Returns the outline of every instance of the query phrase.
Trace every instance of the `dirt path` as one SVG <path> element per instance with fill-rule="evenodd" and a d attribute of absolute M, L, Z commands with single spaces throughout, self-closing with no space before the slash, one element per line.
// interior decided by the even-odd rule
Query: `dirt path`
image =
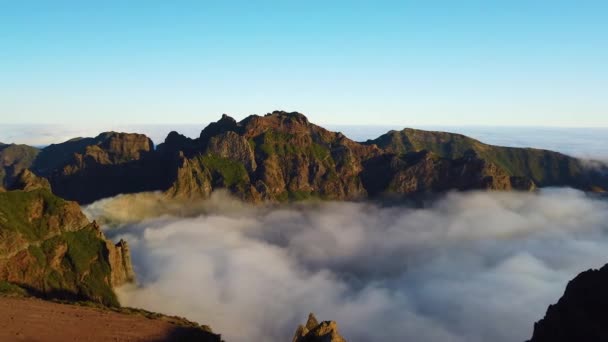
<path fill-rule="evenodd" d="M 218 341 L 218 338 L 199 329 L 188 327 L 181 327 L 159 319 L 151 319 L 136 315 L 123 314 L 105 310 L 74 305 L 61 304 L 30 298 L 0 297 L 0 341 L 42 341 L 46 342 L 63 341 Z"/>

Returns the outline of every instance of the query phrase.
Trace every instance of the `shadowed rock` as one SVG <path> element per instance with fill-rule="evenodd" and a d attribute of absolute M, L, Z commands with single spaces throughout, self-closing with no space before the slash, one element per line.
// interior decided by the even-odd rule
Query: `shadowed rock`
<path fill-rule="evenodd" d="M 568 283 L 564 294 L 556 304 L 550 305 L 544 318 L 535 323 L 533 335 L 529 342 L 563 342 L 580 341 L 591 342 L 608 341 L 608 264 L 597 270 L 588 270 L 580 274 Z"/>

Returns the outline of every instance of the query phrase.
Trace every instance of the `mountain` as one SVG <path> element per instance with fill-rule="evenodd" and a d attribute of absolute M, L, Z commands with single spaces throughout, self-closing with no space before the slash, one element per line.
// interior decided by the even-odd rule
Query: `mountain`
<path fill-rule="evenodd" d="M 319 323 L 314 315 L 311 312 L 305 325 L 300 325 L 297 329 L 292 342 L 346 342 L 346 340 L 339 334 L 336 322 L 332 321 L 326 321 Z"/>
<path fill-rule="evenodd" d="M 134 281 L 135 277 L 131 264 L 129 249 L 125 240 L 115 244 L 106 239 L 96 223 L 88 221 L 77 203 L 64 200 L 51 193 L 44 180 L 38 180 L 32 173 L 22 172 L 23 189 L 4 192 L 0 193 L 0 283 L 4 286 L 17 286 L 29 293 L 40 297 L 91 301 L 110 306 L 119 306 L 113 287 Z"/>
<path fill-rule="evenodd" d="M 197 138 L 191 139 L 173 131 L 155 148 L 151 140 L 142 134 L 107 132 L 93 138 L 79 138 L 46 147 L 33 157 L 22 156 L 18 169 L 29 168 L 37 175 L 47 178 L 54 192 L 61 197 L 84 204 L 117 194 L 147 191 L 163 191 L 167 197 L 184 199 L 207 198 L 214 189 L 224 188 L 244 200 L 253 202 L 268 201 L 278 202 L 308 199 L 351 200 L 388 196 L 396 197 L 443 192 L 451 190 L 515 190 L 528 191 L 547 186 L 567 186 L 587 191 L 601 192 L 608 188 L 608 167 L 595 165 L 591 167 L 584 161 L 555 152 L 528 148 L 513 148 L 488 145 L 459 134 L 408 129 L 389 132 L 376 139 L 358 143 L 337 132 L 329 131 L 308 121 L 304 114 L 276 111 L 262 116 L 252 115 L 238 122 L 226 115 L 205 127 Z M 19 172 L 11 171 L 11 178 L 14 182 Z"/>
<path fill-rule="evenodd" d="M 608 341 L 608 314 L 606 310 L 608 303 L 608 264 L 597 270 L 589 270 L 581 273 L 569 282 L 563 295 L 556 304 L 550 305 L 544 318 L 535 323 L 533 335 L 529 342 L 556 342 L 585 341 L 590 342 Z"/>
<path fill-rule="evenodd" d="M 588 167 L 584 161 L 556 152 L 531 148 L 517 148 L 488 145 L 474 139 L 459 134 L 418 130 L 407 128 L 401 131 L 391 131 L 373 140 L 368 140 L 363 144 L 370 145 L 375 145 L 389 153 L 402 154 L 424 150 L 430 151 L 441 157 L 451 159 L 461 158 L 472 151 L 482 159 L 497 166 L 509 176 L 514 176 L 528 179 L 539 187 L 556 186 L 569 186 L 585 190 L 608 189 L 608 177 L 606 177 L 606 166 L 601 170 L 594 170 Z"/>

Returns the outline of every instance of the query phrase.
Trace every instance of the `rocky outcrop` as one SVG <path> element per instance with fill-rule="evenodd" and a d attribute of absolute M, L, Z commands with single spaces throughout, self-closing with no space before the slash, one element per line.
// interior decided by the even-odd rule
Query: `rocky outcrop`
<path fill-rule="evenodd" d="M 0 143 L 0 187 L 8 188 L 11 185 L 22 170 L 29 168 L 39 154 L 40 150 L 34 147 L 25 145 L 5 144 Z"/>
<path fill-rule="evenodd" d="M 337 323 L 333 321 L 326 321 L 319 323 L 313 313 L 310 313 L 306 325 L 300 325 L 297 329 L 294 337 L 292 341 L 295 342 L 347 342 L 339 333 L 338 330 Z"/>
<path fill-rule="evenodd" d="M 125 240 L 121 239 L 116 245 L 102 236 L 106 243 L 106 247 L 108 250 L 108 260 L 111 271 L 111 286 L 116 287 L 130 283 L 134 283 L 136 280 L 136 276 L 132 265 L 130 252 L 128 244 Z"/>
<path fill-rule="evenodd" d="M 597 270 L 589 270 L 582 273 L 569 282 L 563 295 L 556 304 L 550 305 L 544 318 L 535 323 L 533 335 L 529 342 L 555 342 L 586 341 L 590 342 L 599 341 L 608 341 L 608 315 L 606 310 L 608 306 L 608 264 Z"/>
<path fill-rule="evenodd" d="M 62 299 L 95 301 L 110 306 L 119 306 L 112 287 L 135 281 L 128 248 L 125 242 L 120 242 L 116 245 L 107 240 L 95 222 L 89 222 L 76 203 L 64 200 L 53 195 L 48 189 L 38 188 L 30 191 L 17 190 L 0 193 L 0 281 L 4 281 L 20 286 L 33 295 Z"/>
<path fill-rule="evenodd" d="M 45 189 L 51 191 L 51 187 L 49 181 L 42 177 L 36 175 L 28 169 L 23 169 L 12 183 L 9 189 L 12 190 L 19 190 L 30 191 L 38 189 Z"/>

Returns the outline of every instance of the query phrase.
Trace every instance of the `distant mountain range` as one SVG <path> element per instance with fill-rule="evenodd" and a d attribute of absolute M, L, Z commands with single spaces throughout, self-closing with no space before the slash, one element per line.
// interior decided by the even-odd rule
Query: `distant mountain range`
<path fill-rule="evenodd" d="M 360 143 L 311 123 L 301 113 L 276 111 L 263 116 L 252 115 L 239 122 L 226 115 L 203 129 L 196 140 L 172 131 L 155 149 L 152 140 L 142 134 L 107 132 L 92 138 L 77 138 L 41 149 L 25 145 L 0 145 L 0 183 L 9 190 L 22 170 L 29 169 L 37 175 L 48 179 L 55 195 L 84 204 L 117 194 L 147 191 L 163 191 L 169 198 L 206 198 L 214 189 L 225 188 L 240 198 L 251 202 L 314 199 L 349 200 L 383 197 L 399 197 L 442 192 L 450 190 L 472 190 L 476 189 L 529 191 L 538 187 L 567 186 L 586 191 L 601 192 L 608 188 L 608 167 L 547 150 L 493 146 L 459 134 L 408 129 L 389 132 L 375 139 Z"/>

